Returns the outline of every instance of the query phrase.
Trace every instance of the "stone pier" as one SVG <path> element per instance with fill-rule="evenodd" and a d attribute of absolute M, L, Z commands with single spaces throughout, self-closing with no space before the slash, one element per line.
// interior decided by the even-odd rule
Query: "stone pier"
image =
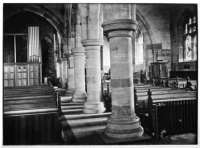
<path fill-rule="evenodd" d="M 67 82 L 67 60 L 63 58 L 61 61 L 61 78 L 62 88 L 66 88 Z"/>
<path fill-rule="evenodd" d="M 84 104 L 84 108 L 83 112 L 86 113 L 101 113 L 105 111 L 104 105 L 102 101 L 101 103 L 101 68 L 100 63 L 101 65 L 100 58 L 100 48 L 103 43 L 103 40 L 93 39 L 89 40 L 84 40 L 83 39 L 82 44 L 85 48 L 86 52 L 86 63 L 87 81 L 87 100 Z"/>
<path fill-rule="evenodd" d="M 132 39 L 133 31 L 135 31 L 137 26 L 137 22 L 133 20 L 129 19 L 116 19 L 114 20 L 105 21 L 102 25 L 104 32 L 109 40 L 111 63 L 111 80 L 112 102 L 112 113 L 108 120 L 106 129 L 105 130 L 105 134 L 109 137 L 117 139 L 133 139 L 139 137 L 143 135 L 143 129 L 141 125 L 139 117 L 136 116 L 134 106 L 133 82 L 133 78 L 132 55 Z"/>
<path fill-rule="evenodd" d="M 85 52 L 84 48 L 80 47 L 79 48 L 75 48 L 71 50 L 73 54 L 74 58 L 74 73 L 75 87 L 75 91 L 72 98 L 72 102 L 85 102 L 87 96 L 85 90 Z"/>
<path fill-rule="evenodd" d="M 74 62 L 73 55 L 72 54 L 68 54 L 66 55 L 67 59 L 67 88 L 66 93 L 73 93 L 75 89 L 74 78 Z"/>

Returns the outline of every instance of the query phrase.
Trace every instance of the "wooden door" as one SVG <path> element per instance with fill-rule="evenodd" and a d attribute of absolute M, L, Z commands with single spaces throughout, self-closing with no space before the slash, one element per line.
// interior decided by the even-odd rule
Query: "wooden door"
<path fill-rule="evenodd" d="M 14 65 L 10 65 L 6 66 L 5 64 L 4 69 L 4 86 L 7 87 L 16 85 L 14 84 L 15 80 L 15 66 Z"/>
<path fill-rule="evenodd" d="M 35 85 L 39 85 L 40 79 L 40 68 L 38 64 L 32 64 L 34 65 L 30 65 L 30 73 L 29 71 L 30 75 L 29 78 L 30 76 L 30 86 Z"/>
<path fill-rule="evenodd" d="M 28 79 L 27 76 L 27 66 L 26 65 L 22 66 L 18 66 L 17 64 L 17 78 L 16 83 L 17 81 L 17 86 L 27 86 L 28 85 L 27 80 Z"/>

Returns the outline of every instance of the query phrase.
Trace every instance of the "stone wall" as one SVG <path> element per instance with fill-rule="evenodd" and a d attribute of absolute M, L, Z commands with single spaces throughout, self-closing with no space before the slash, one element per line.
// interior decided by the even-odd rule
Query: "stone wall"
<path fill-rule="evenodd" d="M 56 71 L 54 61 L 54 50 L 53 49 L 49 49 L 48 51 L 49 57 L 48 56 L 49 64 L 49 70 L 48 73 L 49 71 L 49 76 L 55 78 L 56 78 Z"/>
<path fill-rule="evenodd" d="M 137 10 L 136 15 L 137 15 L 136 20 L 137 18 L 139 28 L 141 29 L 144 37 L 144 60 L 143 64 L 134 66 L 134 72 L 142 70 L 140 69 L 147 70 L 148 72 L 148 68 L 151 62 L 155 62 L 155 61 L 157 50 L 159 50 L 160 54 L 165 54 L 165 58 L 169 63 L 169 67 L 170 69 L 171 61 L 170 54 L 166 54 L 166 50 L 170 51 L 170 21 L 168 7 L 167 5 L 137 4 L 136 7 Z M 115 4 L 115 7 L 120 7 L 124 8 L 119 10 L 122 11 L 122 16 L 124 16 L 128 15 L 128 5 Z M 111 10 L 108 12 L 104 12 L 104 21 L 108 19 L 111 14 L 112 16 L 111 12 L 116 13 Z M 133 64 L 135 63 L 135 59 L 134 50 L 133 48 Z M 104 4 L 104 7 L 108 7 L 112 8 L 111 5 Z M 152 49 L 156 50 L 154 52 L 154 56 L 151 54 L 153 54 Z M 160 44 L 159 49 L 156 45 Z"/>
<path fill-rule="evenodd" d="M 164 4 L 138 4 L 137 7 L 138 11 L 140 11 L 140 12 L 145 18 L 153 32 L 153 35 L 155 35 L 150 37 L 155 39 L 155 43 L 161 43 L 164 50 L 165 49 L 170 49 L 170 19 L 169 14 L 168 5 Z"/>
<path fill-rule="evenodd" d="M 158 60 L 163 59 L 163 61 L 167 61 L 169 70 L 171 69 L 171 60 L 170 47 L 171 43 L 170 36 L 170 22 L 169 11 L 169 7 L 168 5 L 160 4 L 155 5 L 151 4 L 137 4 L 136 6 L 137 10 L 136 15 L 137 13 L 137 18 L 138 24 L 143 34 L 144 38 L 144 45 L 143 43 L 144 51 L 144 63 L 140 65 L 136 65 L 135 68 L 135 72 L 140 71 L 141 69 L 149 71 L 149 67 L 150 63 L 155 62 Z M 148 77 L 148 72 L 147 75 Z"/>
<path fill-rule="evenodd" d="M 137 17 L 136 17 L 139 26 L 142 31 L 144 38 L 144 63 L 135 67 L 135 71 L 140 71 L 142 66 L 142 70 L 147 70 L 151 62 L 156 62 L 156 60 L 161 60 L 168 62 L 169 71 L 171 69 L 173 71 L 182 69 L 184 67 L 184 63 L 178 63 L 178 48 L 177 41 L 178 43 L 177 32 L 177 25 L 178 21 L 185 9 L 190 9 L 191 11 L 195 11 L 197 5 L 183 4 L 182 5 L 178 4 L 177 5 L 171 4 L 137 4 L 136 7 L 137 11 L 136 12 Z M 64 26 L 66 18 L 64 17 L 66 16 L 64 8 L 64 4 L 37 4 L 35 5 L 20 5 L 20 8 L 17 4 L 12 6 L 12 11 L 7 11 L 3 14 L 7 17 L 13 13 L 22 11 L 29 10 L 38 14 L 43 14 L 42 16 L 50 22 L 57 30 L 63 38 L 62 34 L 67 26 Z M 124 17 L 130 18 L 129 6 L 125 4 L 115 4 L 116 9 L 118 6 L 121 13 L 120 15 Z M 120 16 L 115 16 L 115 12 L 111 10 L 108 11 L 104 11 L 104 21 L 108 19 L 112 15 L 117 18 Z M 55 76 L 55 68 L 53 68 L 53 62 L 51 63 L 50 69 L 52 76 Z M 191 69 L 195 71 L 194 62 L 187 62 L 186 65 L 190 65 Z M 105 4 L 107 8 L 108 7 L 112 8 L 111 5 Z M 134 62 L 134 51 L 133 53 L 133 64 Z M 49 60 L 53 60 L 49 56 Z"/>

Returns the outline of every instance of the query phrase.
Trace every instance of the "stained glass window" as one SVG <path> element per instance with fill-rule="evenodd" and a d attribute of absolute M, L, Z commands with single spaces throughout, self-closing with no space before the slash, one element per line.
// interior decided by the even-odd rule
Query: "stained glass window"
<path fill-rule="evenodd" d="M 191 14 L 190 15 L 189 14 L 187 18 L 186 16 L 186 22 L 185 20 L 183 26 L 184 30 L 183 35 L 179 37 L 182 37 L 183 48 L 179 48 L 179 58 L 179 62 L 192 61 L 198 60 L 197 59 L 197 38 L 196 21 L 196 16 Z M 180 50 L 183 50 L 182 53 Z"/>

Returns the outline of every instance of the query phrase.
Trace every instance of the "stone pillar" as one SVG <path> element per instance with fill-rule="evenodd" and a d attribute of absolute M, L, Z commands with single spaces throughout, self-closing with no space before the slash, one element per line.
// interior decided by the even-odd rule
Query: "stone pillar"
<path fill-rule="evenodd" d="M 85 90 L 85 53 L 84 48 L 80 47 L 79 48 L 75 48 L 71 50 L 73 54 L 74 58 L 74 69 L 75 91 L 73 95 L 72 100 L 74 102 L 85 102 L 87 96 Z"/>
<path fill-rule="evenodd" d="M 67 72 L 68 70 L 67 69 L 68 65 L 67 56 L 69 52 L 68 49 L 68 41 L 67 37 L 63 38 L 62 39 L 62 45 L 61 43 L 63 50 L 63 57 L 61 61 L 62 63 L 62 88 L 67 88 Z"/>
<path fill-rule="evenodd" d="M 100 52 L 100 48 L 103 43 L 103 40 L 93 39 L 89 40 L 83 40 L 82 43 L 86 50 L 86 62 L 87 80 L 87 100 L 84 104 L 84 107 L 83 112 L 86 113 L 101 113 L 105 111 L 104 105 L 102 101 L 101 103 L 101 69 Z"/>
<path fill-rule="evenodd" d="M 75 91 L 73 95 L 72 101 L 75 102 L 85 102 L 85 101 L 87 97 L 85 90 L 85 49 L 82 47 L 81 42 L 81 31 L 80 18 L 81 20 L 80 14 L 80 10 L 81 6 L 82 5 L 78 4 L 77 14 L 76 17 L 76 21 L 75 44 L 75 48 L 71 49 L 72 52 L 74 56 L 74 65 L 75 87 Z"/>
<path fill-rule="evenodd" d="M 60 80 L 61 68 L 61 63 L 57 61 L 56 64 L 56 74 L 57 78 L 59 78 Z"/>
<path fill-rule="evenodd" d="M 141 125 L 139 117 L 136 116 L 135 111 L 134 105 L 133 84 L 133 78 L 132 55 L 132 37 L 133 31 L 135 31 L 137 27 L 137 22 L 133 20 L 129 19 L 116 19 L 114 20 L 109 20 L 103 23 L 102 26 L 106 35 L 109 39 L 110 52 L 111 62 L 111 80 L 112 102 L 112 113 L 107 122 L 107 126 L 105 130 L 105 134 L 109 137 L 119 139 L 132 139 L 143 135 L 143 129 Z"/>
<path fill-rule="evenodd" d="M 61 64 L 62 68 L 61 66 L 62 72 L 62 76 L 61 74 L 62 78 L 62 88 L 66 88 L 67 82 L 67 60 L 63 58 L 61 61 Z"/>
<path fill-rule="evenodd" d="M 67 63 L 68 61 L 67 68 L 67 89 L 66 93 L 73 93 L 75 89 L 74 78 L 74 62 L 73 55 L 71 54 L 67 54 L 66 58 L 67 56 Z"/>

